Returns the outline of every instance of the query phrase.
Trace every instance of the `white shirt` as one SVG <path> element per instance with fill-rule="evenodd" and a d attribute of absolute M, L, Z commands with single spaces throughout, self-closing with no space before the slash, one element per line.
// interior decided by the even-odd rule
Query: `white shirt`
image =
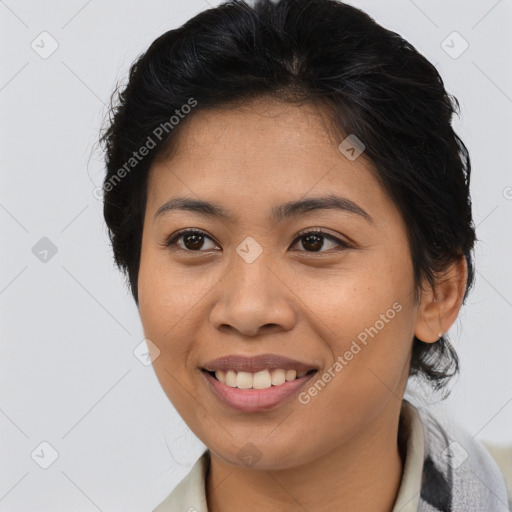
<path fill-rule="evenodd" d="M 392 512 L 416 512 L 418 508 L 423 468 L 424 452 L 424 436 L 423 425 L 417 409 L 409 402 L 404 399 L 401 407 L 399 434 L 399 444 L 406 443 L 405 457 L 402 478 L 395 504 Z M 205 489 L 205 477 L 209 463 L 209 453 L 207 449 L 196 462 L 189 472 L 175 488 L 167 498 L 155 508 L 152 512 L 208 512 Z"/>

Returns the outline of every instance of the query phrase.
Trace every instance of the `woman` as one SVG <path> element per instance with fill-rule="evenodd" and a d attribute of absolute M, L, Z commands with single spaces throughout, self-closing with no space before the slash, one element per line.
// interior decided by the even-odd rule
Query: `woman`
<path fill-rule="evenodd" d="M 440 391 L 458 370 L 457 356 L 444 333 L 452 326 L 473 282 L 474 229 L 469 191 L 470 161 L 466 148 L 451 127 L 451 119 L 458 106 L 434 67 L 400 36 L 381 27 L 362 11 L 333 0 L 258 1 L 252 6 L 237 0 L 200 13 L 181 27 L 160 36 L 131 68 L 128 84 L 119 94 L 103 137 L 108 172 L 104 184 L 104 212 L 117 264 L 126 274 L 139 311 L 156 375 L 175 408 L 207 449 L 187 476 L 154 511 L 287 511 L 427 511 L 508 510 L 504 481 L 489 453 L 462 428 L 447 425 L 403 398 L 409 376 L 422 377 Z"/>

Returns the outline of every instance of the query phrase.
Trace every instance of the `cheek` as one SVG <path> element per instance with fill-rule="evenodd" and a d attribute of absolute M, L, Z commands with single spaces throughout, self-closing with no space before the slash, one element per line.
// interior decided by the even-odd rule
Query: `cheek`
<path fill-rule="evenodd" d="M 302 396 L 302 403 L 312 403 L 319 418 L 329 415 L 333 422 L 340 427 L 340 433 L 345 428 L 357 430 L 357 422 L 363 417 L 369 421 L 378 414 L 389 400 L 402 395 L 402 391 L 406 384 L 408 375 L 408 365 L 412 343 L 409 339 L 410 310 L 403 303 L 403 297 L 388 289 L 388 293 L 378 294 L 374 287 L 367 286 L 364 294 L 338 294 L 338 300 L 330 303 L 329 309 L 321 320 L 330 327 L 321 334 L 329 347 L 332 363 L 317 376 L 327 384 L 314 381 Z M 346 418 L 349 410 L 351 418 Z"/>
<path fill-rule="evenodd" d="M 322 337 L 329 347 L 333 363 L 341 356 L 343 369 L 334 372 L 343 388 L 352 392 L 353 388 L 370 390 L 373 385 L 382 386 L 379 382 L 379 377 L 393 388 L 398 382 L 403 380 L 404 368 L 408 363 L 412 341 L 412 327 L 414 323 L 414 311 L 411 305 L 412 278 L 407 263 L 402 266 L 403 271 L 398 268 L 396 264 L 391 265 L 386 258 L 381 258 L 359 270 L 330 275 L 320 286 L 305 285 L 301 292 L 301 296 L 316 318 L 315 323 L 322 332 Z"/>
<path fill-rule="evenodd" d="M 315 275 L 293 276 L 293 289 L 303 304 L 309 306 L 304 311 L 310 310 L 320 319 L 331 336 L 344 338 L 355 336 L 366 328 L 374 325 L 384 315 L 388 312 L 384 319 L 387 331 L 389 325 L 397 322 L 400 316 L 397 312 L 398 306 L 392 307 L 397 302 L 404 306 L 404 302 L 408 302 L 412 283 L 411 276 L 405 263 L 402 270 L 390 265 L 381 257 L 376 257 L 374 262 L 366 258 L 362 264 L 347 263 L 346 268 L 330 271 Z"/>
<path fill-rule="evenodd" d="M 193 329 L 194 315 L 190 315 L 198 305 L 209 289 L 214 285 L 215 281 L 210 278 L 206 280 L 207 274 L 198 267 L 186 269 L 176 264 L 171 264 L 171 260 L 164 251 L 147 249 L 142 251 L 138 280 L 139 294 L 139 311 L 145 331 L 150 332 L 155 338 L 165 342 L 172 339 L 180 338 L 180 333 L 185 329 Z"/>
<path fill-rule="evenodd" d="M 180 276 L 155 253 L 142 249 L 138 281 L 139 313 L 145 337 L 157 346 L 160 352 L 159 357 L 152 363 L 156 371 L 163 366 L 169 369 L 177 367 L 181 357 L 180 354 L 186 354 L 189 337 L 181 330 L 186 326 L 190 327 L 190 321 L 186 321 L 187 317 L 193 306 L 193 298 L 188 292 L 184 293 L 180 281 Z"/>
<path fill-rule="evenodd" d="M 190 416 L 188 394 L 183 392 L 183 386 L 188 387 L 186 383 L 190 376 L 188 365 L 192 337 L 189 332 L 195 330 L 188 315 L 193 307 L 189 292 L 184 293 L 180 281 L 180 277 L 156 252 L 142 250 L 138 281 L 139 297 L 139 313 L 145 336 L 157 347 L 153 349 L 152 366 L 159 383 L 170 401 L 182 415 L 186 417 Z"/>

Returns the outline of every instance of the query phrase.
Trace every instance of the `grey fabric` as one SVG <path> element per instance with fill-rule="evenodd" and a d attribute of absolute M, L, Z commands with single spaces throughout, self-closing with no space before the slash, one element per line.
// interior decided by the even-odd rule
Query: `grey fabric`
<path fill-rule="evenodd" d="M 425 454 L 418 512 L 510 512 L 505 482 L 497 464 L 483 445 L 449 417 L 435 417 L 427 409 L 415 405 L 424 427 Z"/>

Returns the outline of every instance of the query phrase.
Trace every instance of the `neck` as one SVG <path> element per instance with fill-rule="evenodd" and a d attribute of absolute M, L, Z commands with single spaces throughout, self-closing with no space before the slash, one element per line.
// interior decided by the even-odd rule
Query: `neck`
<path fill-rule="evenodd" d="M 232 512 L 240 510 L 241 503 L 245 512 L 254 512 L 264 510 L 278 510 L 285 512 L 304 510 L 311 512 L 370 510 L 377 512 L 392 512 L 402 478 L 403 464 L 397 439 L 399 416 L 394 408 L 386 408 L 384 413 L 360 432 L 334 447 L 330 451 L 315 458 L 302 465 L 291 468 L 265 471 L 228 464 L 210 451 L 210 466 L 206 480 L 207 499 L 209 512 Z"/>

